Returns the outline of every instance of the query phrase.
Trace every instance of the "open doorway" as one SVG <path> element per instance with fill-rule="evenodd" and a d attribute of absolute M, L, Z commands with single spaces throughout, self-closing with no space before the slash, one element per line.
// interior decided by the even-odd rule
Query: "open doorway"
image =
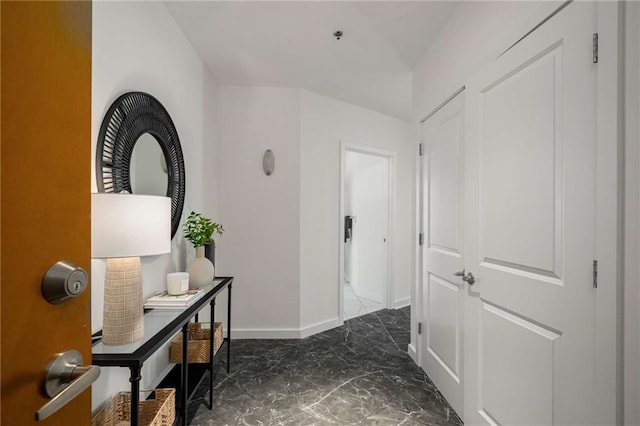
<path fill-rule="evenodd" d="M 388 307 L 390 298 L 391 280 L 390 255 L 392 196 L 392 154 L 367 147 L 343 142 L 342 157 L 341 201 L 340 281 L 341 319 L 350 319 Z"/>

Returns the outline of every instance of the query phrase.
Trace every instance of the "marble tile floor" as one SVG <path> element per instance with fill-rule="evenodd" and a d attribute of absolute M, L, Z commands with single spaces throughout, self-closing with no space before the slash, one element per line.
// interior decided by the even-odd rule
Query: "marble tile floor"
<path fill-rule="evenodd" d="M 192 426 L 211 425 L 462 425 L 461 421 L 427 376 L 415 365 L 406 352 L 409 341 L 409 307 L 396 310 L 383 310 L 348 320 L 345 325 L 304 339 L 290 340 L 233 340 L 230 375 L 226 373 L 224 360 L 217 365 L 214 392 L 214 407 L 210 412 L 206 402 L 208 379 L 204 380 L 189 408 L 189 421 Z"/>
<path fill-rule="evenodd" d="M 359 316 L 378 311 L 384 308 L 383 304 L 360 296 L 355 292 L 351 285 L 346 283 L 343 288 L 344 295 L 343 300 L 343 311 L 345 320 L 355 318 Z"/>

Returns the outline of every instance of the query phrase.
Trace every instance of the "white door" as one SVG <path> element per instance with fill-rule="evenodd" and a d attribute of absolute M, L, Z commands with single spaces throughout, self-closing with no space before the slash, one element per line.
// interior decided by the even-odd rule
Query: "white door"
<path fill-rule="evenodd" d="M 422 125 L 422 140 L 424 145 L 423 170 L 424 229 L 425 233 L 422 300 L 424 329 L 422 336 L 421 366 L 459 415 L 463 416 L 463 347 L 464 289 L 461 278 L 452 275 L 464 268 L 463 207 L 464 164 L 463 159 L 464 139 L 463 94 L 459 94 L 425 121 Z"/>
<path fill-rule="evenodd" d="M 347 162 L 353 162 L 352 173 L 352 180 L 353 184 L 350 189 L 352 214 L 354 218 L 352 238 L 352 269 L 356 269 L 351 284 L 357 295 L 378 303 L 382 305 L 386 305 L 386 296 L 388 285 L 388 252 L 389 208 L 389 158 L 357 152 L 347 152 Z"/>
<path fill-rule="evenodd" d="M 469 287 L 465 315 L 465 423 L 514 425 L 591 424 L 595 416 L 595 290 L 592 285 L 592 264 L 596 251 L 596 65 L 592 63 L 592 38 L 596 23 L 596 2 L 574 2 L 469 81 L 466 91 L 466 184 L 465 229 L 467 254 L 464 265 L 475 275 L 476 283 Z"/>

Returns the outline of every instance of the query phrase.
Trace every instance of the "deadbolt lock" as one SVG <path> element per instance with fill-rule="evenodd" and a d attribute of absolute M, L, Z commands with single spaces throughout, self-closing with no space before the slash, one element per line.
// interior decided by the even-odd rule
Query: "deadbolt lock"
<path fill-rule="evenodd" d="M 82 294 L 86 288 L 88 280 L 87 273 L 81 268 L 68 261 L 59 261 L 48 269 L 42 281 L 42 291 L 43 295 L 48 302 L 52 304 L 59 304 L 76 297 Z"/>

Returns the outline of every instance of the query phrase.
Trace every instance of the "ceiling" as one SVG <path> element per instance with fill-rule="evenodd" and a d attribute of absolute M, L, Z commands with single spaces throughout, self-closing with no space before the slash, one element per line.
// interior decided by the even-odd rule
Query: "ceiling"
<path fill-rule="evenodd" d="M 207 2 L 187 1 L 166 1 L 168 9 L 202 58 L 218 83 L 222 85 L 269 86 L 302 88 L 406 120 L 411 117 L 411 70 L 424 53 L 434 37 L 457 7 L 458 2 L 408 1 L 367 2 L 359 1 L 289 1 L 279 2 L 211 1 Z M 332 34 L 340 29 L 344 34 L 341 40 L 336 40 Z"/>

